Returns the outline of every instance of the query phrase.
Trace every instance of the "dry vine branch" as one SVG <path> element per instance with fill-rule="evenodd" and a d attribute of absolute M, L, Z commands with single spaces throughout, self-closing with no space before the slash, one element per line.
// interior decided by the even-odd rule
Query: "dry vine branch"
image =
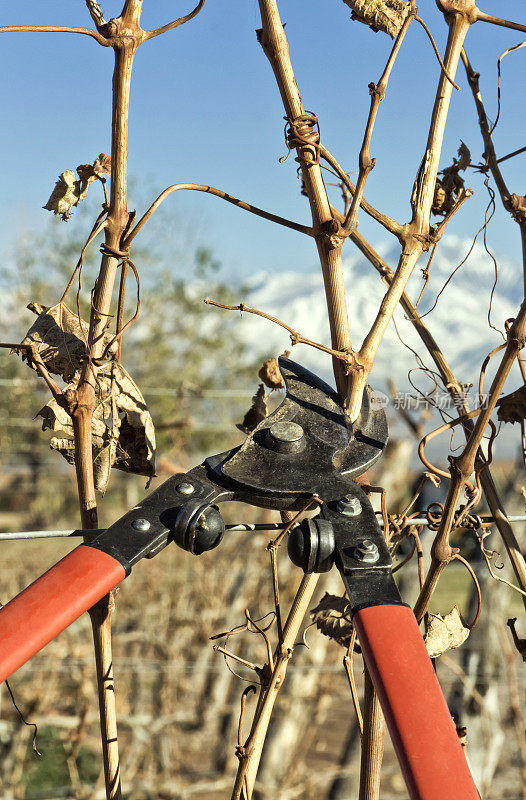
<path fill-rule="evenodd" d="M 371 99 L 370 109 L 359 157 L 359 168 L 358 177 L 350 208 L 349 208 L 341 233 L 347 236 L 356 228 L 358 212 L 362 199 L 368 175 L 375 166 L 376 159 L 371 159 L 369 151 L 373 130 L 380 102 L 384 99 L 389 78 L 397 56 L 410 24 L 414 18 L 414 9 L 411 9 L 403 23 L 395 41 L 386 65 L 378 84 L 370 83 L 369 88 Z"/>
<path fill-rule="evenodd" d="M 308 608 L 319 578 L 318 574 L 306 574 L 302 579 L 288 615 L 283 631 L 283 644 L 275 651 L 274 668 L 267 684 L 261 687 L 256 710 L 249 735 L 243 747 L 237 749 L 240 762 L 232 795 L 232 800 L 241 800 L 243 790 L 247 798 L 251 796 L 271 715 L 277 696 L 284 681 L 289 661 L 292 655 L 299 629 Z"/>
<path fill-rule="evenodd" d="M 146 41 L 178 27 L 193 19 L 201 11 L 205 4 L 205 0 L 199 0 L 198 5 L 189 13 L 172 22 L 165 25 L 154 30 L 144 32 L 144 41 Z"/>
<path fill-rule="evenodd" d="M 380 224 L 388 231 L 397 237 L 403 245 L 404 237 L 408 227 L 400 224 L 371 205 L 362 197 L 360 202 L 360 206 L 369 216 Z M 331 152 L 320 142 L 320 155 L 334 169 L 344 185 L 348 190 L 352 199 L 356 191 L 356 186 Z M 345 216 L 343 216 L 331 205 L 331 212 L 334 217 L 342 226 L 345 220 Z M 346 194 L 343 199 L 346 200 Z"/>
<path fill-rule="evenodd" d="M 486 22 L 494 25 L 524 32 L 526 32 L 526 25 L 503 19 L 497 17 L 483 12 L 476 8 L 475 13 L 476 21 Z"/>
<path fill-rule="evenodd" d="M 446 502 L 446 512 L 443 517 L 432 550 L 432 562 L 422 591 L 415 607 L 415 613 L 420 620 L 427 609 L 430 598 L 441 571 L 452 555 L 449 538 L 454 521 L 455 510 L 460 498 L 462 489 L 474 468 L 480 442 L 514 361 L 518 356 L 526 341 L 526 298 L 508 332 L 505 351 L 491 386 L 486 406 L 480 414 L 470 434 L 465 448 L 460 457 L 451 458 L 451 481 Z M 478 73 L 474 72 L 464 51 L 462 57 L 478 114 L 480 127 L 485 147 L 485 157 L 495 180 L 504 207 L 512 214 L 519 226 L 521 236 L 523 264 L 523 271 L 526 276 L 526 214 L 522 207 L 522 198 L 510 194 L 498 166 L 488 123 L 478 84 Z"/>
<path fill-rule="evenodd" d="M 314 134 L 313 115 L 306 115 L 294 74 L 290 58 L 288 43 L 280 17 L 276 0 L 259 0 L 262 27 L 257 33 L 258 39 L 272 67 L 281 96 L 289 126 L 289 143 L 296 151 L 307 196 L 310 204 L 318 251 L 323 274 L 331 335 L 332 350 L 339 352 L 349 352 L 351 343 L 341 258 L 342 239 L 337 236 L 339 226 L 333 219 L 319 163 L 319 137 Z M 337 390 L 342 403 L 347 395 L 348 381 L 339 359 L 334 359 L 333 364 Z"/>
<path fill-rule="evenodd" d="M 95 25 L 99 28 L 106 24 L 104 14 L 97 0 L 85 0 L 86 5 Z"/>
<path fill-rule="evenodd" d="M 361 754 L 359 800 L 376 800 L 380 795 L 380 775 L 383 756 L 385 736 L 385 721 L 378 696 L 367 668 L 365 666 L 364 718 L 363 731 L 361 745 Z"/>
<path fill-rule="evenodd" d="M 445 506 L 445 512 L 432 547 L 432 561 L 424 586 L 415 606 L 415 614 L 420 620 L 427 610 L 430 599 L 442 570 L 454 554 L 448 540 L 455 521 L 455 513 L 462 491 L 475 467 L 475 462 L 480 444 L 486 428 L 512 366 L 526 339 L 526 301 L 525 299 L 510 331 L 505 352 L 490 388 L 486 407 L 481 410 L 462 454 L 457 457 L 451 457 L 451 480 Z M 526 250 L 523 257 L 526 259 Z"/>
<path fill-rule="evenodd" d="M 169 187 L 162 192 L 129 233 L 124 240 L 124 247 L 128 248 L 135 237 L 164 200 L 171 194 L 177 191 L 186 190 L 204 192 L 220 198 L 244 210 L 266 219 L 310 236 L 315 236 L 314 230 L 311 228 L 270 213 L 236 198 L 223 191 L 210 186 L 190 183 L 180 183 Z"/>
<path fill-rule="evenodd" d="M 53 32 L 51 33 L 62 32 L 87 35 L 95 39 L 100 44 L 104 46 L 110 46 L 110 42 L 98 32 L 92 29 L 84 28 L 61 26 L 36 26 L 27 25 L 23 26 L 0 26 L 0 33 L 17 32 Z"/>
<path fill-rule="evenodd" d="M 375 320 L 356 355 L 357 362 L 361 368 L 350 371 L 350 392 L 347 399 L 349 415 L 352 421 L 357 418 L 361 405 L 361 398 L 377 352 L 384 334 L 418 260 L 428 245 L 430 230 L 430 214 L 433 200 L 442 144 L 452 90 L 452 86 L 445 73 L 454 79 L 464 40 L 470 25 L 469 18 L 461 13 L 454 15 L 450 23 L 448 40 L 444 59 L 445 69 L 440 76 L 430 126 L 426 150 L 415 186 L 412 221 L 404 236 L 404 243 L 398 266 Z"/>
<path fill-rule="evenodd" d="M 353 358 L 352 353 L 336 351 L 321 344 L 313 341 L 304 337 L 289 325 L 274 317 L 260 310 L 252 308 L 242 303 L 235 306 L 220 303 L 209 298 L 205 298 L 204 303 L 210 305 L 223 309 L 251 313 L 260 316 L 282 327 L 288 331 L 290 335 L 292 345 L 299 344 L 306 344 L 329 354 L 335 359 L 342 361 L 347 365 L 353 364 Z"/>
<path fill-rule="evenodd" d="M 25 350 L 31 354 L 31 359 L 37 371 L 46 383 L 56 401 L 61 405 L 66 405 L 64 395 L 61 389 L 52 377 L 40 356 L 36 347 L 31 345 L 8 343 L 0 343 L 0 348 L 5 348 L 16 351 Z"/>
<path fill-rule="evenodd" d="M 354 647 L 356 642 L 356 632 L 353 626 L 353 628 L 346 654 L 343 659 L 343 663 L 348 679 L 353 705 L 356 715 L 361 737 L 363 734 L 363 718 L 359 702 L 355 679 L 354 675 L 353 664 Z"/>
<path fill-rule="evenodd" d="M 460 413 L 468 414 L 470 410 L 466 400 L 463 384 L 457 379 L 438 344 L 419 314 L 408 295 L 404 292 L 401 297 L 400 302 L 409 319 L 435 363 L 445 386 Z M 526 563 L 523 555 L 498 493 L 489 468 L 487 467 L 480 475 L 482 488 L 500 534 L 504 542 L 518 582 L 522 590 L 526 592 Z M 394 272 L 357 230 L 351 234 L 351 239 L 381 276 L 383 281 L 389 285 L 393 281 Z M 467 438 L 474 427 L 469 420 L 463 429 Z M 479 451 L 478 458 L 483 459 L 483 454 Z M 526 608 L 526 598 L 522 599 Z M 333 209 L 334 214 L 338 215 L 337 210 Z M 340 214 L 339 219 L 344 220 Z"/>

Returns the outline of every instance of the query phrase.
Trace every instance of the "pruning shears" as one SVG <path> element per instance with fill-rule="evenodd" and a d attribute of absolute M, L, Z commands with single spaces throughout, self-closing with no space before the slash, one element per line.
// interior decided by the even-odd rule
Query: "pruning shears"
<path fill-rule="evenodd" d="M 252 432 L 241 446 L 209 458 L 189 472 L 174 475 L 91 542 L 80 545 L 0 610 L 0 681 L 4 680 L 125 578 L 140 559 L 153 557 L 173 542 L 197 556 L 220 545 L 226 527 L 217 504 L 226 501 L 237 501 L 260 507 L 281 510 L 302 510 L 313 496 L 321 501 L 320 515 L 303 521 L 289 532 L 288 551 L 292 562 L 307 572 L 326 572 L 335 565 L 342 576 L 360 646 L 378 695 L 412 800 L 477 800 L 479 796 L 414 614 L 402 600 L 392 575 L 392 559 L 369 499 L 353 479 L 363 474 L 381 456 L 388 437 L 386 417 L 369 387 L 364 394 L 360 416 L 353 425 L 345 415 L 333 390 L 316 376 L 294 362 L 281 357 L 279 364 L 287 388 L 283 403 Z"/>

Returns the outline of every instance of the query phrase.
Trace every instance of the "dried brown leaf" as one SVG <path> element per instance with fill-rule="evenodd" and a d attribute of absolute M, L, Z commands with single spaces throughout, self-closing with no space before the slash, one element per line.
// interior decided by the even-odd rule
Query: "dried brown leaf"
<path fill-rule="evenodd" d="M 431 614 L 427 625 L 425 637 L 426 646 L 430 657 L 434 658 L 452 649 L 459 647 L 467 638 L 470 631 L 463 624 L 458 607 L 455 605 L 451 611 L 444 616 L 436 614 Z"/>
<path fill-rule="evenodd" d="M 310 614 L 313 621 L 322 634 L 334 640 L 343 647 L 348 647 L 353 628 L 352 621 L 350 615 L 350 604 L 347 598 L 333 595 L 326 593 L 317 606 L 311 610 Z"/>
<path fill-rule="evenodd" d="M 457 153 L 458 157 L 457 163 L 460 170 L 464 170 L 471 165 L 471 154 L 469 149 L 462 139 Z"/>
<path fill-rule="evenodd" d="M 395 38 L 399 32 L 411 8 L 410 2 L 404 2 L 404 0 L 343 0 L 352 10 L 351 18 L 366 24 L 375 32 L 382 31 Z"/>
<path fill-rule="evenodd" d="M 437 215 L 445 215 L 451 211 L 464 189 L 464 181 L 459 172 L 466 170 L 471 163 L 471 152 L 462 140 L 461 141 L 457 154 L 458 158 L 453 156 L 453 163 L 441 172 L 443 178 L 436 178 L 435 192 L 431 211 Z"/>
<path fill-rule="evenodd" d="M 99 177 L 103 175 L 111 175 L 111 155 L 103 153 L 100 153 L 98 157 L 93 164 L 93 169 L 95 173 Z"/>
<path fill-rule="evenodd" d="M 522 385 L 519 389 L 505 396 L 499 400 L 497 404 L 498 408 L 498 420 L 507 423 L 522 422 L 526 417 L 526 385 Z"/>
<path fill-rule="evenodd" d="M 279 389 L 284 387 L 284 381 L 279 368 L 278 362 L 276 358 L 267 358 L 264 362 L 258 373 L 259 378 L 261 379 L 266 386 L 272 389 Z"/>
<path fill-rule="evenodd" d="M 93 452 L 95 488 L 103 494 L 106 490 L 112 468 L 135 474 L 153 477 L 155 473 L 155 432 L 152 419 L 140 390 L 121 364 L 108 363 L 101 367 L 97 376 L 97 388 L 99 395 L 92 422 L 92 448 Z M 37 414 L 43 418 L 42 430 L 49 429 L 62 435 L 51 438 L 50 447 L 58 451 L 71 464 L 75 464 L 75 454 L 72 423 L 68 413 L 53 399 Z M 79 372 L 67 388 L 75 391 L 79 376 Z"/>
<path fill-rule="evenodd" d="M 72 170 L 66 170 L 59 176 L 49 200 L 43 208 L 61 216 L 64 221 L 69 220 L 72 214 L 71 210 L 81 201 L 85 199 L 89 185 L 99 178 L 104 174 L 110 174 L 111 164 L 111 157 L 105 154 L 100 154 L 93 164 L 82 164 L 77 167 L 78 180 Z"/>
<path fill-rule="evenodd" d="M 59 303 L 51 307 L 46 307 L 36 303 L 29 303 L 28 308 L 38 315 L 36 320 L 27 333 L 21 344 L 34 345 L 40 357 L 50 373 L 62 376 L 66 383 L 73 381 L 74 377 L 80 368 L 82 360 L 86 353 L 86 345 L 89 325 L 63 303 Z M 31 368 L 35 369 L 30 352 L 26 351 L 21 354 Z M 104 335 L 104 345 L 108 344 L 114 336 L 108 331 Z"/>
<path fill-rule="evenodd" d="M 80 199 L 80 181 L 76 180 L 75 173 L 71 170 L 66 170 L 59 176 L 51 195 L 43 209 L 51 211 L 56 215 L 60 215 L 65 222 L 71 217 L 71 208 L 77 205 Z"/>
<path fill-rule="evenodd" d="M 261 422 L 266 418 L 268 411 L 266 402 L 264 385 L 260 384 L 258 389 L 252 400 L 252 405 L 245 415 L 242 423 L 236 426 L 245 433 L 251 433 L 257 426 Z"/>

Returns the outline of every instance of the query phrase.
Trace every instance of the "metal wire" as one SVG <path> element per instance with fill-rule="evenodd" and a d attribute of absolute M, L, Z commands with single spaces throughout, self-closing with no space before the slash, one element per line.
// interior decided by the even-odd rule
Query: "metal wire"
<path fill-rule="evenodd" d="M 71 530 L 48 530 L 17 532 L 8 532 L 0 533 L 0 541 L 30 540 L 56 538 L 72 538 L 77 537 L 94 538 L 107 529 L 73 529 Z M 226 531 L 233 532 L 268 531 L 283 529 L 283 523 L 234 523 L 226 525 Z M 428 526 L 429 522 L 426 516 L 408 519 L 407 524 Z M 509 523 L 520 522 L 526 522 L 526 515 L 512 515 L 507 517 Z M 488 515 L 480 515 L 480 521 L 487 524 L 494 522 L 494 518 Z M 380 519 L 379 524 L 382 528 L 384 523 Z"/>

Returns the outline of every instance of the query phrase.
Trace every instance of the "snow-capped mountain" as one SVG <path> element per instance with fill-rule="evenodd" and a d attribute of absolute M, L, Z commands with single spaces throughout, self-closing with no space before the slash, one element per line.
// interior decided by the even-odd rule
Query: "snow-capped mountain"
<path fill-rule="evenodd" d="M 503 342 L 502 334 L 488 326 L 489 299 L 495 276 L 495 265 L 481 243 L 477 242 L 464 264 L 454 275 L 425 321 L 459 380 L 476 384 L 481 363 L 488 352 Z M 307 338 L 330 345 L 322 277 L 319 267 L 304 272 L 260 273 L 253 278 L 248 295 L 242 301 L 286 322 Z M 349 250 L 343 261 L 353 347 L 358 349 L 373 320 L 386 287 L 378 274 L 358 251 Z M 371 385 L 384 391 L 388 376 L 393 379 L 399 390 L 409 390 L 408 372 L 417 366 L 414 353 L 402 344 L 395 328 L 391 322 L 383 341 L 371 377 Z M 419 307 L 421 315 L 432 307 L 440 290 L 452 272 L 467 255 L 473 242 L 451 236 L 440 242 L 432 262 L 429 283 Z M 504 330 L 504 321 L 516 313 L 521 300 L 522 286 L 522 269 L 508 259 L 498 256 L 498 280 L 493 297 L 491 319 L 496 328 Z M 291 347 L 287 331 L 262 318 L 245 313 L 239 323 L 240 333 L 251 349 L 271 356 Z M 290 356 L 329 380 L 332 372 L 330 358 L 323 353 L 303 345 L 297 345 Z M 432 361 L 410 323 L 399 308 L 395 317 L 399 335 L 407 345 L 415 350 L 427 366 L 434 367 Z M 422 271 L 429 256 L 425 253 L 409 282 L 408 293 L 415 301 L 423 285 Z M 397 261 L 397 248 L 384 246 L 377 249 L 393 270 Z M 412 373 L 412 377 L 422 389 L 430 389 L 430 383 L 420 374 Z"/>

